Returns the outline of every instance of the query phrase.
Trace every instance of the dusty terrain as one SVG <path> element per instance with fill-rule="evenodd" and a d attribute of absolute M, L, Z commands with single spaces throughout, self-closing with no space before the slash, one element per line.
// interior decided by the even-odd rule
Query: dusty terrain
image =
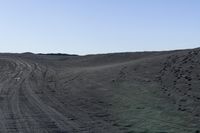
<path fill-rule="evenodd" d="M 20 54 L 0 54 L 0 132 L 5 133 L 19 132 L 26 133 L 32 132 L 39 133 L 122 133 L 200 133 L 200 49 L 195 49 L 191 50 L 185 50 L 161 52 L 122 53 L 80 56 L 59 54 L 47 54 L 49 55 L 28 53 Z"/>

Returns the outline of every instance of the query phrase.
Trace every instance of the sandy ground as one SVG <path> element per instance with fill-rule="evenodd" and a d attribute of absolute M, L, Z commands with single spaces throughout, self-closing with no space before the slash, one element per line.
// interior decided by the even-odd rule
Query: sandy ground
<path fill-rule="evenodd" d="M 29 53 L 19 54 L 0 54 L 0 132 L 5 133 L 7 132 L 38 133 L 103 133 L 200 133 L 200 49 L 189 50 L 161 52 L 125 53 L 94 55 L 81 56 L 59 55 L 38 55 Z"/>

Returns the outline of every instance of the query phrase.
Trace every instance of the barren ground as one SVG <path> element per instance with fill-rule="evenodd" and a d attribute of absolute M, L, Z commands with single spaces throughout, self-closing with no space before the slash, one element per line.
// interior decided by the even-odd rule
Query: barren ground
<path fill-rule="evenodd" d="M 22 54 L 0 54 L 0 132 L 18 132 L 27 133 L 31 132 L 40 133 L 95 133 L 200 133 L 200 49 L 160 52 L 124 53 L 93 55 L 82 56 L 68 55 L 61 55 L 51 54 L 47 55 L 26 53 Z"/>

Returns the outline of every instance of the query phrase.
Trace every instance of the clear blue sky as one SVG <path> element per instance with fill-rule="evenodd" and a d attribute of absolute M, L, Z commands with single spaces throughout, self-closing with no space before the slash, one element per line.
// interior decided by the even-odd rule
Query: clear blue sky
<path fill-rule="evenodd" d="M 0 0 L 0 52 L 41 52 L 45 53 L 54 52 L 81 54 L 102 53 L 114 52 L 135 51 L 164 50 L 200 47 L 200 0 Z"/>

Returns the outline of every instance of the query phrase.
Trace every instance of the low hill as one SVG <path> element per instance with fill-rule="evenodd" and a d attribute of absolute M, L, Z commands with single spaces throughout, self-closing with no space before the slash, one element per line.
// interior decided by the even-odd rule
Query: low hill
<path fill-rule="evenodd" d="M 59 132 L 74 133 L 78 132 L 83 133 L 200 133 L 200 53 L 200 49 L 194 49 L 171 51 L 123 53 L 102 54 L 81 56 L 64 54 L 35 54 L 31 53 L 15 54 L 0 54 L 0 128 L 0 132 Z"/>

